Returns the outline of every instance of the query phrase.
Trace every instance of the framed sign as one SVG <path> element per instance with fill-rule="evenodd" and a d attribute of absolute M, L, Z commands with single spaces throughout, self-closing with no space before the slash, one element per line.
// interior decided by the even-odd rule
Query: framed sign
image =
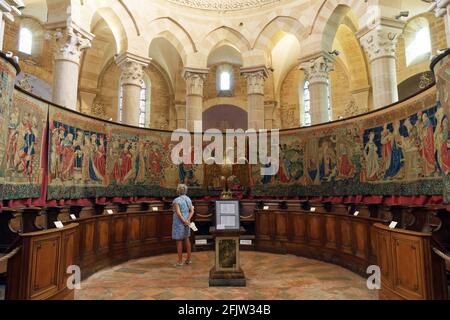
<path fill-rule="evenodd" d="M 240 228 L 239 201 L 216 201 L 216 230 L 239 230 Z"/>

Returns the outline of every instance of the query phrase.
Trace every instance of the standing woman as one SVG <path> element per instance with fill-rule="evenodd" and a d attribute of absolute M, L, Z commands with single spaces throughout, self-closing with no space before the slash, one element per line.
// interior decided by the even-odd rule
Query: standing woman
<path fill-rule="evenodd" d="M 176 242 L 178 256 L 178 260 L 175 266 L 179 267 L 183 266 L 182 258 L 183 248 L 183 240 L 185 243 L 187 254 L 187 259 L 184 263 L 188 265 L 192 263 L 191 258 L 191 245 L 189 237 L 190 237 L 190 229 L 189 225 L 194 213 L 194 208 L 191 200 L 187 195 L 187 186 L 183 184 L 179 184 L 177 188 L 177 192 L 178 196 L 173 202 L 173 216 L 172 237 Z"/>

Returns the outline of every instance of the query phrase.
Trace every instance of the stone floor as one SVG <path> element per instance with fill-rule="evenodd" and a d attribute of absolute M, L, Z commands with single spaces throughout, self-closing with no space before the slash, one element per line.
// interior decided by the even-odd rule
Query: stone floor
<path fill-rule="evenodd" d="M 125 300 L 267 300 L 374 300 L 378 298 L 378 293 L 367 289 L 365 279 L 347 270 L 337 266 L 317 261 L 289 255 L 279 255 L 251 252 L 241 252 L 241 264 L 247 278 L 247 288 L 210 288 L 208 284 L 209 271 L 213 264 L 213 252 L 194 253 L 193 265 L 180 268 L 173 267 L 176 255 L 168 255 L 142 259 L 128 262 L 110 269 L 99 272 L 82 283 L 82 289 L 76 291 L 76 299 L 83 300 L 98 300 L 102 299 Z"/>

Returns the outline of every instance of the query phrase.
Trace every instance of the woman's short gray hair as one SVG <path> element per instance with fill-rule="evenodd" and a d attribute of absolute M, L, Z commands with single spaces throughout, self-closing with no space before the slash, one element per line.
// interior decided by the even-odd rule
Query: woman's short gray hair
<path fill-rule="evenodd" d="M 179 184 L 177 188 L 177 191 L 178 195 L 186 195 L 187 193 L 188 187 L 184 184 Z"/>

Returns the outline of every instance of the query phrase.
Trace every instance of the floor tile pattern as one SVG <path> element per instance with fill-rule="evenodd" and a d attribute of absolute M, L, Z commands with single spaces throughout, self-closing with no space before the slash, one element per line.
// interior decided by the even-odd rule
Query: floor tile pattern
<path fill-rule="evenodd" d="M 373 300 L 378 299 L 378 292 L 367 289 L 365 279 L 341 267 L 314 260 L 288 255 L 281 255 L 253 252 L 241 252 L 241 264 L 247 278 L 247 288 L 210 288 L 208 284 L 209 271 L 213 264 L 213 252 L 194 253 L 193 264 L 179 268 L 173 266 L 177 255 L 167 255 L 136 260 L 99 272 L 82 283 L 82 289 L 76 291 L 76 299 L 83 300 L 99 300 L 103 299 L 122 300 L 262 300 L 270 299 L 277 300 Z"/>

